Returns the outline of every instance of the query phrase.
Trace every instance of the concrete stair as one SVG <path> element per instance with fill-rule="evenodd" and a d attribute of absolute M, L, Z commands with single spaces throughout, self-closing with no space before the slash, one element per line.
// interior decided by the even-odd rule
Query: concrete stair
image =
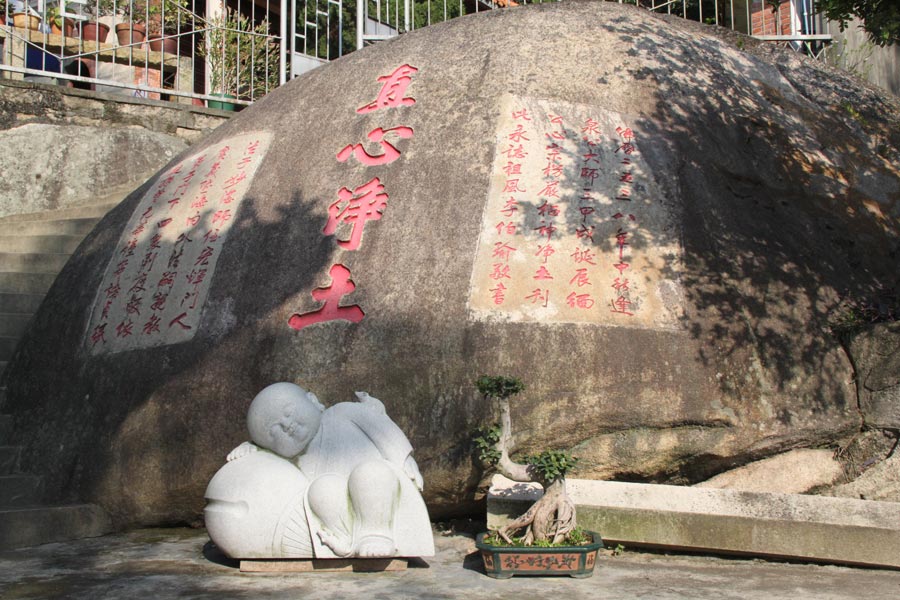
<path fill-rule="evenodd" d="M 20 339 L 46 293 L 72 253 L 101 218 L 121 200 L 121 193 L 94 204 L 38 213 L 12 215 L 0 218 L 0 378 Z"/>
<path fill-rule="evenodd" d="M 51 506 L 41 505 L 41 477 L 19 472 L 19 461 L 23 447 L 8 445 L 13 428 L 12 415 L 0 414 L 0 551 L 66 540 L 104 535 L 112 530 L 108 516 L 99 506 L 88 504 L 76 504 Z M 5 388 L 0 393 L 0 408 L 5 400 Z"/>
<path fill-rule="evenodd" d="M 14 215 L 0 218 L 0 380 L 33 316 L 56 277 L 76 248 L 102 217 L 119 202 L 124 194 L 118 194 L 95 204 L 39 213 Z M 78 538 L 99 536 L 112 531 L 109 518 L 100 506 L 85 504 L 42 506 L 42 489 L 40 476 L 21 472 L 20 461 L 24 448 L 10 444 L 14 424 L 12 416 L 2 413 L 5 402 L 5 389 L 0 389 L 0 551 L 10 549 Z"/>

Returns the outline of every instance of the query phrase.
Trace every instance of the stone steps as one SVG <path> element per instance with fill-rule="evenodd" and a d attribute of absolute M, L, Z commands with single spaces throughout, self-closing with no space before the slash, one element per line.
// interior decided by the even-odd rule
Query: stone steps
<path fill-rule="evenodd" d="M 13 357 L 18 341 L 26 331 L 33 315 L 72 253 L 101 218 L 127 194 L 127 189 L 98 203 L 45 212 L 13 215 L 0 218 L 0 375 Z"/>
<path fill-rule="evenodd" d="M 19 473 L 19 463 L 22 447 L 8 445 L 13 431 L 12 415 L 0 414 L 0 551 L 66 540 L 100 536 L 112 531 L 110 520 L 103 509 L 95 505 L 81 504 L 54 506 L 40 506 L 41 477 Z M 0 391 L 0 409 L 5 401 L 6 391 L 4 387 Z"/>
<path fill-rule="evenodd" d="M 0 312 L 0 337 L 12 337 L 19 338 L 23 334 L 25 329 L 30 321 L 31 313 L 6 313 Z"/>
<path fill-rule="evenodd" d="M 101 202 L 48 211 L 10 215 L 0 218 L 0 225 L 8 223 L 17 223 L 29 221 L 76 219 L 92 218 L 98 220 L 104 216 L 113 208 L 127 195 L 127 191 L 123 193 L 114 193 Z"/>
<path fill-rule="evenodd" d="M 93 228 L 97 221 L 97 217 L 78 217 L 80 218 L 26 220 L 9 222 L 0 221 L 0 236 L 14 235 L 25 236 L 68 235 L 86 236 Z"/>
<path fill-rule="evenodd" d="M 0 271 L 0 289 L 7 293 L 22 294 L 46 294 L 56 277 L 58 273 L 38 273 L 15 271 Z"/>
<path fill-rule="evenodd" d="M 36 311 L 44 297 L 44 294 L 16 294 L 0 291 L 0 312 L 6 313 L 27 314 L 32 314 Z"/>
<path fill-rule="evenodd" d="M 46 253 L 57 254 L 61 253 L 72 254 L 84 237 L 80 235 L 12 235 L 0 235 L 0 249 L 5 252 L 24 253 Z"/>
<path fill-rule="evenodd" d="M 16 215 L 0 218 L 0 376 L 12 358 L 19 341 L 51 285 L 71 254 L 96 224 L 128 192 L 123 192 L 113 201 L 40 213 Z M 0 550 L 4 550 L 78 538 L 99 536 L 111 531 L 110 521 L 103 509 L 95 505 L 81 504 L 58 506 L 42 506 L 42 492 L 41 477 L 21 472 L 22 447 L 11 445 L 14 424 L 11 415 L 0 414 Z M 6 402 L 6 389 L 0 389 L 0 412 Z"/>
<path fill-rule="evenodd" d="M 8 475 L 0 475 L 0 507 L 18 507 L 36 504 L 40 497 L 41 483 L 41 478 L 33 475 L 16 473 Z M 21 449 L 16 446 L 18 452 Z"/>
<path fill-rule="evenodd" d="M 65 253 L 57 253 L 53 254 L 45 253 L 18 253 L 4 252 L 0 254 L 0 264 L 4 270 L 37 273 L 58 273 L 68 260 L 70 255 Z"/>
<path fill-rule="evenodd" d="M 15 473 L 18 468 L 18 462 L 21 451 L 21 447 L 17 446 L 0 446 L 0 476 L 9 475 Z"/>

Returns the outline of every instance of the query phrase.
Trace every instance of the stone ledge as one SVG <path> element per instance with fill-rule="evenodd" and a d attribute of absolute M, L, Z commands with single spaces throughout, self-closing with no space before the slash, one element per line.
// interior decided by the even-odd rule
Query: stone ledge
<path fill-rule="evenodd" d="M 577 506 L 579 524 L 600 534 L 609 543 L 663 548 L 699 550 L 721 553 L 810 560 L 820 562 L 900 568 L 900 504 L 894 503 L 805 495 L 756 493 L 731 490 L 569 479 L 567 483 L 570 496 Z M 541 493 L 539 486 L 512 482 L 496 475 L 488 495 L 488 528 L 497 528 L 523 512 Z"/>

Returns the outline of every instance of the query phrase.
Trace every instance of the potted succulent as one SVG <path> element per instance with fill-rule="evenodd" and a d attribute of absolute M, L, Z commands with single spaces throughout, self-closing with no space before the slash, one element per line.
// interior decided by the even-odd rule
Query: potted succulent
<path fill-rule="evenodd" d="M 222 16 L 209 22 L 206 43 L 201 47 L 200 54 L 205 60 L 211 83 L 210 95 L 228 98 L 251 100 L 257 99 L 278 85 L 279 71 L 279 44 L 269 33 L 269 25 L 267 19 L 255 24 L 247 17 L 231 9 L 226 9 Z M 213 108 L 235 110 L 234 103 L 211 100 L 207 104 Z"/>
<path fill-rule="evenodd" d="M 479 534 L 476 541 L 484 562 L 486 572 L 490 577 L 507 578 L 517 574 L 538 575 L 569 575 L 575 577 L 588 577 L 592 574 L 598 550 L 603 546 L 599 534 L 583 530 L 577 526 L 575 506 L 566 492 L 566 474 L 578 461 L 567 452 L 553 450 L 526 457 L 525 463 L 517 463 L 510 458 L 512 440 L 509 398 L 522 392 L 525 386 L 519 379 L 502 376 L 485 376 L 477 379 L 476 386 L 487 401 L 497 402 L 500 412 L 500 423 L 478 436 L 475 440 L 480 459 L 492 466 L 509 479 L 519 482 L 537 482 L 544 488 L 543 495 L 524 514 L 493 532 Z"/>

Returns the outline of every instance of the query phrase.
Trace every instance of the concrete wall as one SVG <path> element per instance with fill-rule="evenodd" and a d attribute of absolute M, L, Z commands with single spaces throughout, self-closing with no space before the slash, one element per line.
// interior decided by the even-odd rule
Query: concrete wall
<path fill-rule="evenodd" d="M 133 189 L 189 145 L 200 139 L 230 117 L 230 113 L 204 108 L 22 81 L 2 80 L 0 84 L 0 177 L 6 183 L 0 191 L 0 216 L 56 209 L 79 204 L 89 204 L 107 195 L 110 189 Z"/>
<path fill-rule="evenodd" d="M 867 81 L 900 96 L 900 46 L 879 48 L 869 41 L 860 21 L 854 20 L 849 23 L 845 31 L 841 33 L 837 24 L 831 23 L 834 39 L 828 62 L 855 73 Z"/>

